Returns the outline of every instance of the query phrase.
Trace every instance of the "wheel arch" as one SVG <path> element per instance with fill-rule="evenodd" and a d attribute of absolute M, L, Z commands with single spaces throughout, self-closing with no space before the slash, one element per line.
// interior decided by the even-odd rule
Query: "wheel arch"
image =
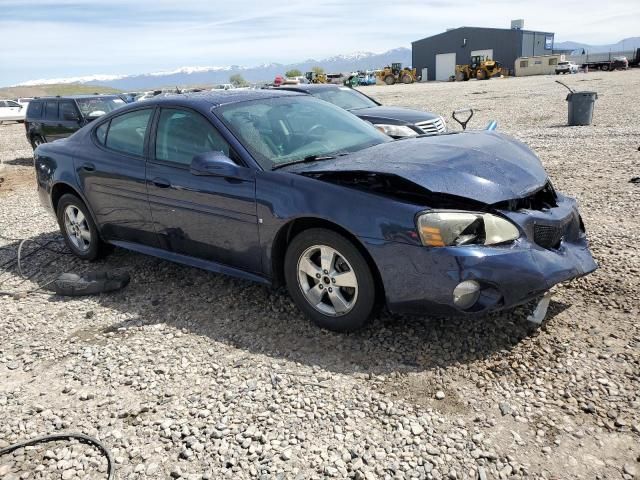
<path fill-rule="evenodd" d="M 51 204 L 55 215 L 57 216 L 57 209 L 60 198 L 67 193 L 75 195 L 83 202 L 90 214 L 94 223 L 99 231 L 101 230 L 91 207 L 84 196 L 77 187 L 63 181 L 59 181 L 51 187 Z"/>
<path fill-rule="evenodd" d="M 352 242 L 365 259 L 369 267 L 374 278 L 378 299 L 382 302 L 385 298 L 385 293 L 381 275 L 375 262 L 369 252 L 359 239 L 353 233 L 341 226 L 335 223 L 325 219 L 317 217 L 300 217 L 291 220 L 281 227 L 275 235 L 271 248 L 271 268 L 272 280 L 275 285 L 284 285 L 284 260 L 287 248 L 295 236 L 306 230 L 313 228 L 324 228 L 336 232 Z"/>

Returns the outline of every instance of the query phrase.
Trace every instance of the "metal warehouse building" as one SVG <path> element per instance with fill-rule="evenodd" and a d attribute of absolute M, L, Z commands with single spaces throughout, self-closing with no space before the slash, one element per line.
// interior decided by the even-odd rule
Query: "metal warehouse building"
<path fill-rule="evenodd" d="M 472 27 L 462 27 L 450 30 L 436 35 L 412 42 L 412 64 L 420 74 L 426 67 L 428 76 L 422 79 L 446 81 L 455 73 L 455 64 L 467 64 L 473 55 L 484 55 L 499 62 L 510 71 L 514 70 L 515 61 L 518 57 L 548 55 L 553 52 L 554 34 L 549 32 L 530 31 L 521 29 L 522 21 L 514 21 L 511 29 Z"/>

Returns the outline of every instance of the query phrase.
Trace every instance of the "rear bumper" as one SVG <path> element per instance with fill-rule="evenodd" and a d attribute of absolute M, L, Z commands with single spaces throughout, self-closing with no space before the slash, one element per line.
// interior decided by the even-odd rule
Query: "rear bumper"
<path fill-rule="evenodd" d="M 535 243 L 528 232 L 537 219 L 529 219 L 517 223 L 523 231 L 522 237 L 510 245 L 493 247 L 475 246 L 433 248 L 365 239 L 363 241 L 377 265 L 383 281 L 388 308 L 395 313 L 429 314 L 476 314 L 513 307 L 538 297 L 555 285 L 587 274 L 598 268 L 590 253 L 586 236 L 581 232 L 576 232 L 569 238 L 563 239 L 556 249 L 543 248 Z M 481 287 L 480 297 L 474 306 L 466 310 L 459 309 L 453 302 L 453 289 L 464 280 L 475 280 Z M 568 202 L 552 214 L 562 217 L 570 210 L 577 212 L 572 201 Z"/>

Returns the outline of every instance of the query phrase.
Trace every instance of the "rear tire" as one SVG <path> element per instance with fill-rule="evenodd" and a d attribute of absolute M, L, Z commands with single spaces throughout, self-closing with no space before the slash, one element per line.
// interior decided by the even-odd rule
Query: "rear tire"
<path fill-rule="evenodd" d="M 412 78 L 410 75 L 404 74 L 406 75 L 403 75 L 401 80 L 403 84 L 409 84 L 413 83 Z"/>
<path fill-rule="evenodd" d="M 333 231 L 320 228 L 314 228 L 302 232 L 293 239 L 288 247 L 285 255 L 284 272 L 288 291 L 299 309 L 319 327 L 340 332 L 350 332 L 361 328 L 368 323 L 374 311 L 376 303 L 376 286 L 370 267 L 362 254 L 350 240 Z"/>
<path fill-rule="evenodd" d="M 60 230 L 64 238 L 66 244 L 73 254 L 83 260 L 93 261 L 99 258 L 104 251 L 97 227 L 94 222 L 85 204 L 80 198 L 73 194 L 64 194 L 58 202 L 56 213 Z"/>
<path fill-rule="evenodd" d="M 393 75 L 389 75 L 385 77 L 384 81 L 386 85 L 394 85 L 395 83 L 395 78 Z"/>

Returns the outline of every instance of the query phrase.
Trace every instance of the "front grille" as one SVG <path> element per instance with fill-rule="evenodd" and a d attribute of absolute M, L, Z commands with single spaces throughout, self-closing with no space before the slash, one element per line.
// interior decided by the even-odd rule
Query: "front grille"
<path fill-rule="evenodd" d="M 438 118 L 431 120 L 416 123 L 415 126 L 424 132 L 424 134 L 431 135 L 442 133 L 446 132 L 446 127 L 445 122 L 439 116 Z"/>
<path fill-rule="evenodd" d="M 566 223 L 562 225 L 546 225 L 534 224 L 534 242 L 544 248 L 551 249 L 558 249 L 567 229 L 568 224 Z"/>

